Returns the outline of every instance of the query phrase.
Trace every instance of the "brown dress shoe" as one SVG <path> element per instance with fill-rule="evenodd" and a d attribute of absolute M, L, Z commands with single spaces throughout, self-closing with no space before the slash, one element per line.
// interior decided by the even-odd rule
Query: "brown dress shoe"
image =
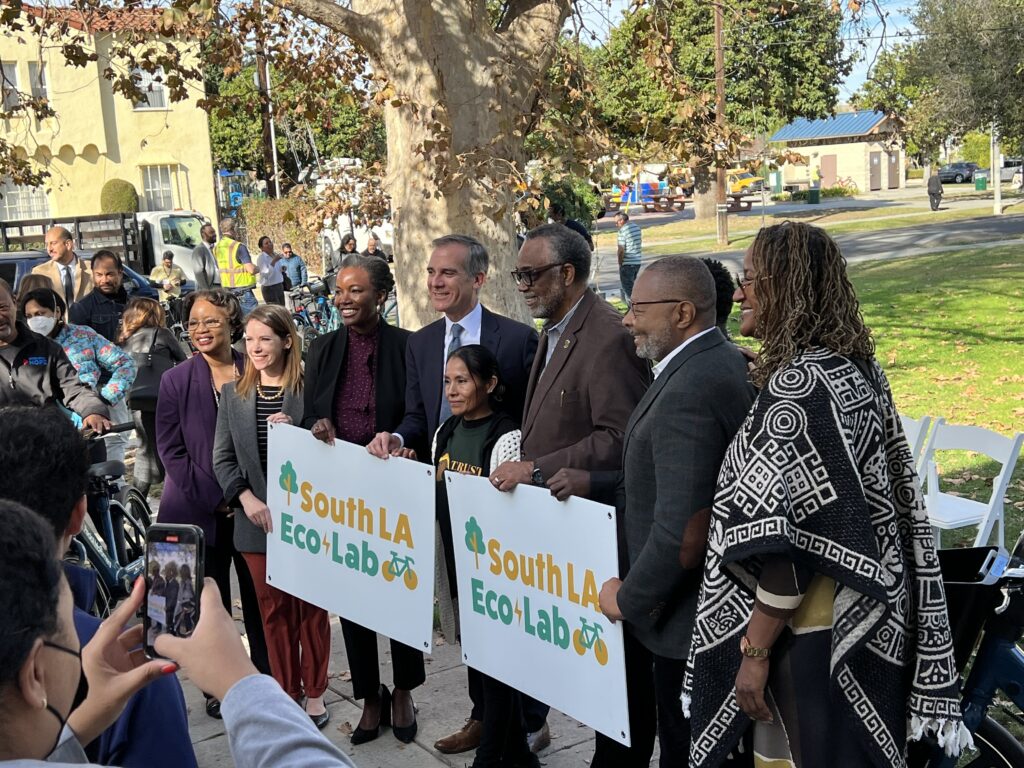
<path fill-rule="evenodd" d="M 446 754 L 456 754 L 474 750 L 480 745 L 483 725 L 481 721 L 470 718 L 460 730 L 435 742 L 434 747 L 437 751 Z"/>

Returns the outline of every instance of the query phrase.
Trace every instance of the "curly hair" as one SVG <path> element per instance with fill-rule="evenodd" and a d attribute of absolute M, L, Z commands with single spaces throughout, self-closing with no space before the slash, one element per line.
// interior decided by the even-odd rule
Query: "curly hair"
<path fill-rule="evenodd" d="M 204 301 L 223 309 L 227 313 L 230 331 L 231 341 L 234 342 L 241 338 L 244 328 L 244 315 L 239 300 L 235 294 L 222 288 L 213 288 L 213 289 L 194 291 L 188 294 L 182 302 L 183 323 L 187 326 L 193 308 L 196 302 Z"/>
<path fill-rule="evenodd" d="M 763 387 L 774 373 L 788 364 L 801 352 L 812 347 L 823 347 L 839 355 L 869 359 L 874 356 L 874 344 L 869 330 L 865 324 L 855 292 L 846 272 L 846 263 L 836 243 L 823 229 L 806 223 L 788 221 L 760 230 L 751 247 L 751 259 L 756 279 L 756 295 L 759 306 L 756 331 L 763 344 L 751 378 L 756 387 Z"/>
<path fill-rule="evenodd" d="M 736 285 L 731 274 L 720 261 L 710 258 L 702 258 L 701 260 L 708 268 L 714 280 L 716 293 L 716 324 L 723 333 L 728 337 L 727 322 L 731 313 L 734 302 L 733 295 L 736 289 Z"/>

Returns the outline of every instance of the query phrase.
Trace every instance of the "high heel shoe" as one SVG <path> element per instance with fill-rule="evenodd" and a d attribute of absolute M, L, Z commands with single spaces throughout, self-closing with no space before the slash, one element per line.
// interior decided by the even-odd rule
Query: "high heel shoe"
<path fill-rule="evenodd" d="M 413 720 L 411 724 L 407 726 L 402 726 L 392 725 L 392 730 L 395 738 L 402 742 L 407 744 L 412 742 L 417 734 L 418 728 L 416 717 L 416 710 L 413 704 Z M 394 724 L 394 713 L 392 712 L 391 720 Z M 394 702 L 392 699 L 392 707 Z"/>
<path fill-rule="evenodd" d="M 382 726 L 386 726 L 391 724 L 391 696 L 389 691 L 386 686 L 380 685 L 380 712 L 377 726 L 372 729 L 364 729 L 360 727 L 356 728 L 351 735 L 350 740 L 353 745 L 357 745 L 369 742 L 377 738 L 380 734 Z"/>

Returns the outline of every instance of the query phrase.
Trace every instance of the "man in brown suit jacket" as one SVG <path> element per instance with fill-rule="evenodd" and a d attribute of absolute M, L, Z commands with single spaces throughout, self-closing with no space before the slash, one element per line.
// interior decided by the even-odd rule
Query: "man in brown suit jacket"
<path fill-rule="evenodd" d="M 548 224 L 528 232 L 512 276 L 533 317 L 546 321 L 528 381 L 522 429 L 523 460 L 504 462 L 489 476 L 494 487 L 507 492 L 522 482 L 546 486 L 561 469 L 621 470 L 624 434 L 629 418 L 651 381 L 650 365 L 636 356 L 632 336 L 622 327 L 620 314 L 588 288 L 591 252 L 584 238 L 562 224 Z M 619 744 L 599 735 L 593 767 L 629 765 Z M 536 707 L 526 700 L 524 704 L 532 747 L 538 731 Z M 641 756 L 634 762 L 646 764 Z"/>
<path fill-rule="evenodd" d="M 34 268 L 31 273 L 43 275 L 49 278 L 55 291 L 64 298 L 68 306 L 82 298 L 93 290 L 92 276 L 89 269 L 75 254 L 73 237 L 66 228 L 57 226 L 48 230 L 45 236 L 45 244 L 50 260 Z"/>

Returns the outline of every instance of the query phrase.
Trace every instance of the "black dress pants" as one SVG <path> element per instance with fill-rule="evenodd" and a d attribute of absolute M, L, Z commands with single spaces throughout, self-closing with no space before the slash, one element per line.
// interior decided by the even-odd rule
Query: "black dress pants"
<path fill-rule="evenodd" d="M 529 765 L 531 758 L 526 738 L 526 728 L 523 718 L 520 693 L 508 685 L 481 673 L 477 673 L 480 678 L 484 701 L 483 726 L 480 744 L 473 764 L 474 768 L 500 768 Z"/>
<path fill-rule="evenodd" d="M 271 674 L 269 660 L 259 605 L 250 573 L 243 557 L 235 548 L 233 542 L 234 518 L 225 514 L 216 514 L 216 544 L 207 544 L 205 548 L 205 574 L 217 583 L 225 609 L 231 616 L 232 608 L 230 569 L 234 562 L 242 608 L 243 620 L 250 651 L 250 657 L 254 665 L 261 674 Z"/>
<path fill-rule="evenodd" d="M 358 700 L 374 695 L 381 686 L 379 667 L 377 639 L 376 632 L 341 617 L 340 621 L 352 678 L 354 698 Z M 395 689 L 412 690 L 425 682 L 425 670 L 422 652 L 392 639 L 390 641 L 393 671 L 393 685 Z"/>
<path fill-rule="evenodd" d="M 653 751 L 656 728 L 656 703 L 654 685 L 654 663 L 652 654 L 627 630 L 624 634 L 624 654 L 631 743 L 629 748 L 600 733 L 595 734 L 595 752 L 590 768 L 648 768 Z"/>

